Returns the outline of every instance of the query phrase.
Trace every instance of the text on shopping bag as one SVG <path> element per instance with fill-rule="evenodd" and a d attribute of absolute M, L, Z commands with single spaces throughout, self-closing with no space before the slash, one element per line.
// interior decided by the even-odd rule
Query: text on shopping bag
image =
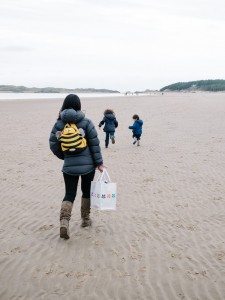
<path fill-rule="evenodd" d="M 91 194 L 92 197 L 105 199 L 109 198 L 107 199 L 116 198 L 116 194 L 115 193 L 111 194 L 97 194 L 93 192 Z"/>

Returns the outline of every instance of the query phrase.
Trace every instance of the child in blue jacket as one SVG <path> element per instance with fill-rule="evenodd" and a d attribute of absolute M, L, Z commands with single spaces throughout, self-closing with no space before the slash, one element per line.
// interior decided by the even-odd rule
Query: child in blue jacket
<path fill-rule="evenodd" d="M 115 130 L 118 126 L 118 122 L 116 119 L 115 114 L 112 109 L 106 109 L 104 113 L 104 117 L 102 121 L 99 124 L 99 128 L 101 128 L 101 126 L 105 124 L 103 131 L 106 133 L 105 146 L 107 149 L 109 144 L 109 139 L 111 139 L 112 143 L 115 144 Z"/>
<path fill-rule="evenodd" d="M 138 118 L 140 117 L 136 114 L 134 115 L 133 116 L 134 124 L 131 126 L 129 126 L 129 129 L 132 129 L 134 141 L 133 144 L 135 145 L 137 142 L 137 146 L 140 146 L 140 140 L 142 133 L 142 131 L 143 121 Z"/>

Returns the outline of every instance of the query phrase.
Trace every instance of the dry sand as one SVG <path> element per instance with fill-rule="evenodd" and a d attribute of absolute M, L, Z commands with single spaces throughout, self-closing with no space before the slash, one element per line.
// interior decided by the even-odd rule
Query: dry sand
<path fill-rule="evenodd" d="M 114 108 L 119 121 L 119 128 L 116 135 L 116 144 L 102 150 L 105 162 L 113 180 L 118 183 L 118 210 L 114 212 L 104 212 L 92 211 L 93 225 L 91 229 L 80 229 L 80 192 L 76 200 L 71 221 L 71 238 L 67 241 L 59 239 L 59 211 L 64 190 L 61 168 L 62 162 L 53 156 L 49 149 L 48 142 L 49 134 L 61 104 L 60 100 L 20 101 L 0 102 L 1 113 L 0 214 L 0 299 L 137 299 L 214 299 L 225 299 L 225 184 L 225 94 L 201 94 L 169 94 L 153 96 L 98 99 L 83 99 L 83 107 L 86 111 L 86 115 L 97 125 L 102 116 L 102 111 L 108 107 Z M 144 132 L 140 148 L 132 145 L 131 132 L 127 129 L 131 122 L 131 115 L 138 112 L 144 120 Z M 103 132 L 99 131 L 101 144 L 104 144 Z"/>

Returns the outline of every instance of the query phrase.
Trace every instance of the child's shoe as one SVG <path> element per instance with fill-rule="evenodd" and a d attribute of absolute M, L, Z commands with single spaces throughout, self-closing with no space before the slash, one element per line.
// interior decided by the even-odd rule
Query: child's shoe
<path fill-rule="evenodd" d="M 112 143 L 113 144 L 115 144 L 115 137 L 113 136 L 111 137 Z"/>

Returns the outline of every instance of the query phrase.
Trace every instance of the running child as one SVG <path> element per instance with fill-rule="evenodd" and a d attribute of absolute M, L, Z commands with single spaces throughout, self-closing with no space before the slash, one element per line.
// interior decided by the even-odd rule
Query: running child
<path fill-rule="evenodd" d="M 111 139 L 113 145 L 114 143 L 115 145 L 115 130 L 118 126 L 118 122 L 116 119 L 114 111 L 111 109 L 106 109 L 104 113 L 104 117 L 102 121 L 99 124 L 99 128 L 101 128 L 101 126 L 105 124 L 103 131 L 106 133 L 105 143 L 105 147 L 108 148 L 109 143 L 109 139 Z"/>
<path fill-rule="evenodd" d="M 132 120 L 133 118 L 134 122 L 132 126 L 129 126 L 129 129 L 131 129 L 133 133 L 134 143 L 133 141 L 134 146 L 137 142 L 137 146 L 140 146 L 140 140 L 142 133 L 142 129 L 143 123 L 142 119 L 141 121 L 139 117 L 136 113 L 134 116 L 133 114 Z"/>

